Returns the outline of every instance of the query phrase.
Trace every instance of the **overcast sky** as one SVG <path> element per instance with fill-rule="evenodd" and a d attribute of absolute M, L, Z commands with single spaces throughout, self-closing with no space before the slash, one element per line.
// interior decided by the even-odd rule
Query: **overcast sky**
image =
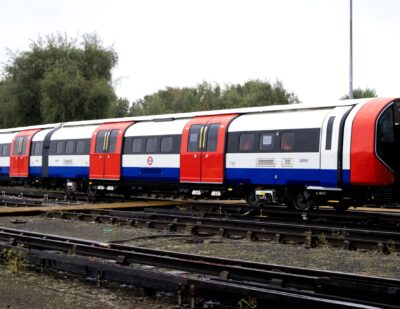
<path fill-rule="evenodd" d="M 86 33 L 96 32 L 102 39 L 105 46 L 113 46 L 119 56 L 118 66 L 113 73 L 117 95 L 128 98 L 130 102 L 168 86 L 177 87 L 194 86 L 203 81 L 225 84 L 242 83 L 250 79 L 257 79 L 273 81 L 280 79 L 288 90 L 296 93 L 302 102 L 317 102 L 325 99 L 334 101 L 349 91 L 349 0 L 141 0 L 0 0 L 0 61 L 3 65 L 8 59 L 7 49 L 14 51 L 23 51 L 29 48 L 30 41 L 49 34 L 60 32 L 74 38 Z M 399 74 L 400 70 L 400 0 L 353 0 L 354 56 L 354 87 L 374 87 L 380 96 L 392 96 L 400 94 Z"/>

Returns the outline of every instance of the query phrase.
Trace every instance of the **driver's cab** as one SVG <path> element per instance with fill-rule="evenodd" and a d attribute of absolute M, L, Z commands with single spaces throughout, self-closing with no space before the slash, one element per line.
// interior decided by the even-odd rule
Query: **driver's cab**
<path fill-rule="evenodd" d="M 378 117 L 377 123 L 375 145 L 375 151 L 377 156 L 383 164 L 389 168 L 394 174 L 396 178 L 396 185 L 400 186 L 400 114 L 400 101 L 394 101 L 385 108 Z"/>

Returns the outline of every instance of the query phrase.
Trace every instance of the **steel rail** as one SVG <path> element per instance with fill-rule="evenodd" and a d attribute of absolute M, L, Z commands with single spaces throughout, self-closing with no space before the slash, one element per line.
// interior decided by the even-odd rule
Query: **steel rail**
<path fill-rule="evenodd" d="M 171 231 L 185 231 L 189 228 L 191 233 L 197 235 L 216 235 L 228 237 L 238 236 L 241 237 L 246 237 L 253 240 L 263 239 L 272 240 L 283 243 L 291 241 L 304 244 L 311 247 L 320 244 L 326 245 L 327 243 L 337 246 L 341 246 L 346 249 L 371 249 L 380 250 L 387 253 L 400 249 L 400 232 L 389 230 L 382 230 L 367 228 L 351 228 L 340 226 L 328 226 L 321 224 L 264 221 L 246 220 L 200 217 L 195 217 L 188 215 L 164 214 L 147 214 L 144 212 L 131 212 L 128 217 L 123 217 L 90 213 L 64 212 L 47 212 L 48 217 L 67 219 L 77 219 L 85 221 L 93 221 L 101 223 L 108 223 L 131 226 L 144 226 L 150 228 L 167 229 Z"/>
<path fill-rule="evenodd" d="M 321 209 L 317 211 L 305 212 L 293 211 L 295 210 L 282 209 L 282 207 L 272 207 L 260 210 L 259 211 L 259 216 L 239 214 L 222 213 L 214 212 L 200 211 L 195 212 L 170 209 L 161 209 L 147 208 L 143 210 L 145 213 L 160 214 L 176 214 L 197 217 L 232 219 L 241 219 L 248 218 L 254 220 L 262 221 L 274 219 L 278 220 L 278 219 L 290 221 L 307 222 L 319 222 L 327 224 L 331 222 L 335 224 L 341 223 L 344 224 L 350 224 L 353 226 L 384 226 L 387 228 L 391 228 L 396 229 L 400 228 L 400 213 L 387 212 L 387 211 L 379 213 L 377 212 L 359 211 L 349 211 L 345 213 L 339 213 L 334 210 L 329 210 Z M 107 214 L 119 216 L 130 216 L 129 212 L 125 211 L 111 210 L 103 212 Z"/>
<path fill-rule="evenodd" d="M 24 246 L 33 249 L 55 250 L 70 253 L 114 260 L 121 264 L 143 264 L 201 274 L 218 278 L 222 275 L 222 281 L 228 284 L 236 284 L 253 288 L 272 289 L 280 293 L 287 292 L 295 293 L 305 298 L 314 297 L 332 301 L 344 302 L 392 307 L 400 303 L 400 281 L 396 280 L 325 271 L 301 269 L 290 267 L 196 255 L 137 247 L 107 244 L 85 240 L 31 232 L 22 230 L 0 228 L 0 240 L 11 246 Z"/>

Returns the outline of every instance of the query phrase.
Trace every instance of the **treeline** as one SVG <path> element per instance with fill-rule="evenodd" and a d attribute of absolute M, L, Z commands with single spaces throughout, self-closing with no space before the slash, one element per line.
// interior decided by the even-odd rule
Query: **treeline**
<path fill-rule="evenodd" d="M 36 124 L 100 118 L 106 117 L 113 103 L 118 101 L 112 85 L 111 70 L 116 66 L 118 59 L 116 52 L 111 48 L 103 47 L 97 35 L 83 35 L 81 43 L 63 36 L 59 35 L 40 39 L 35 42 L 31 43 L 30 50 L 11 55 L 9 62 L 5 65 L 0 83 L 0 127 L 7 127 L 23 126 Z"/>
<path fill-rule="evenodd" d="M 79 41 L 62 35 L 53 35 L 33 41 L 27 51 L 13 53 L 3 68 L 0 80 L 0 127 L 4 128 L 49 123 L 117 117 L 184 112 L 277 104 L 299 103 L 296 95 L 284 89 L 280 80 L 272 84 L 266 81 L 251 80 L 243 84 L 227 85 L 223 87 L 217 84 L 204 82 L 194 87 L 176 88 L 169 87 L 131 103 L 126 99 L 117 97 L 112 82 L 112 71 L 118 63 L 118 55 L 112 47 L 104 47 L 99 37 L 95 34 L 85 34 Z"/>
<path fill-rule="evenodd" d="M 144 115 L 170 113 L 181 112 L 186 112 L 244 107 L 298 103 L 299 101 L 296 95 L 284 89 L 282 82 L 278 81 L 273 84 L 266 81 L 255 80 L 251 80 L 243 84 L 228 85 L 222 88 L 217 84 L 213 84 L 205 82 L 194 87 L 178 88 L 169 87 L 164 90 L 160 90 L 154 94 L 146 96 L 132 104 L 129 110 L 129 115 Z"/>

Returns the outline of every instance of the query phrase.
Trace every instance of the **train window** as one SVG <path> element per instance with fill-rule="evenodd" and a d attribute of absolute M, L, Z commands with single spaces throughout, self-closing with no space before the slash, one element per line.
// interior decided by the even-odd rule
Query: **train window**
<path fill-rule="evenodd" d="M 294 146 L 294 133 L 292 132 L 284 132 L 281 137 L 281 150 L 285 151 L 289 151 L 293 150 Z"/>
<path fill-rule="evenodd" d="M 239 151 L 251 151 L 254 149 L 254 145 L 255 135 L 254 133 L 243 133 L 245 134 L 241 134 L 239 140 Z"/>
<path fill-rule="evenodd" d="M 42 154 L 42 150 L 43 142 L 33 142 L 32 144 L 33 152 L 32 150 L 33 155 L 38 156 L 40 156 Z"/>
<path fill-rule="evenodd" d="M 326 140 L 325 149 L 327 150 L 331 150 L 332 142 L 332 136 L 333 126 L 335 118 L 335 116 L 331 116 L 328 121 L 327 127 Z"/>
<path fill-rule="evenodd" d="M 1 154 L 3 153 L 3 149 L 5 145 L 4 144 L 0 144 L 0 156 L 4 156 Z"/>
<path fill-rule="evenodd" d="M 198 152 L 199 150 L 199 138 L 200 132 L 202 125 L 192 125 L 189 132 L 188 146 L 187 151 L 190 152 Z"/>
<path fill-rule="evenodd" d="M 85 141 L 81 140 L 79 140 L 77 141 L 76 152 L 78 154 L 84 154 L 85 152 Z"/>
<path fill-rule="evenodd" d="M 65 149 L 66 154 L 73 154 L 75 151 L 75 141 L 70 140 L 66 142 L 66 151 Z"/>
<path fill-rule="evenodd" d="M 139 153 L 143 152 L 143 138 L 134 138 L 132 141 L 132 153 Z"/>
<path fill-rule="evenodd" d="M 109 145 L 108 152 L 110 153 L 114 153 L 116 150 L 117 137 L 118 137 L 119 130 L 112 130 L 110 134 L 109 141 Z"/>
<path fill-rule="evenodd" d="M 392 108 L 388 108 L 383 114 L 380 118 L 378 122 L 378 139 L 380 142 L 393 143 L 394 141 L 394 137 L 393 116 L 393 110 Z"/>
<path fill-rule="evenodd" d="M 99 130 L 96 137 L 96 141 L 95 152 L 98 153 L 104 153 L 105 149 L 105 136 L 107 131 L 103 130 Z"/>
<path fill-rule="evenodd" d="M 146 143 L 146 153 L 156 153 L 157 151 L 157 137 L 148 137 Z"/>
<path fill-rule="evenodd" d="M 64 141 L 57 141 L 56 150 L 56 154 L 63 154 L 64 152 L 65 146 L 64 148 L 65 144 Z"/>
<path fill-rule="evenodd" d="M 264 133 L 260 135 L 260 140 L 259 149 L 262 150 L 272 150 L 274 147 L 274 133 Z"/>
<path fill-rule="evenodd" d="M 394 118 L 393 107 L 390 107 L 381 115 L 378 121 L 377 128 L 377 153 L 381 160 L 391 168 L 393 169 L 396 165 L 397 158 L 396 153 L 395 134 L 394 127 Z"/>
<path fill-rule="evenodd" d="M 218 137 L 218 132 L 220 125 L 221 124 L 211 124 L 209 127 L 207 135 L 207 146 L 206 150 L 209 152 L 214 151 L 216 151 L 217 147 Z"/>
<path fill-rule="evenodd" d="M 22 137 L 17 137 L 15 140 L 14 144 L 13 155 L 19 155 L 22 141 Z"/>
<path fill-rule="evenodd" d="M 4 144 L 3 147 L 1 155 L 2 153 L 2 156 L 10 156 L 10 144 Z"/>
<path fill-rule="evenodd" d="M 22 155 L 26 155 L 27 146 L 27 142 L 28 138 L 25 136 L 23 136 L 22 139 L 22 145 L 20 154 Z"/>
<path fill-rule="evenodd" d="M 162 137 L 161 142 L 161 153 L 171 153 L 172 151 L 173 141 L 173 137 L 169 136 L 170 137 Z"/>

